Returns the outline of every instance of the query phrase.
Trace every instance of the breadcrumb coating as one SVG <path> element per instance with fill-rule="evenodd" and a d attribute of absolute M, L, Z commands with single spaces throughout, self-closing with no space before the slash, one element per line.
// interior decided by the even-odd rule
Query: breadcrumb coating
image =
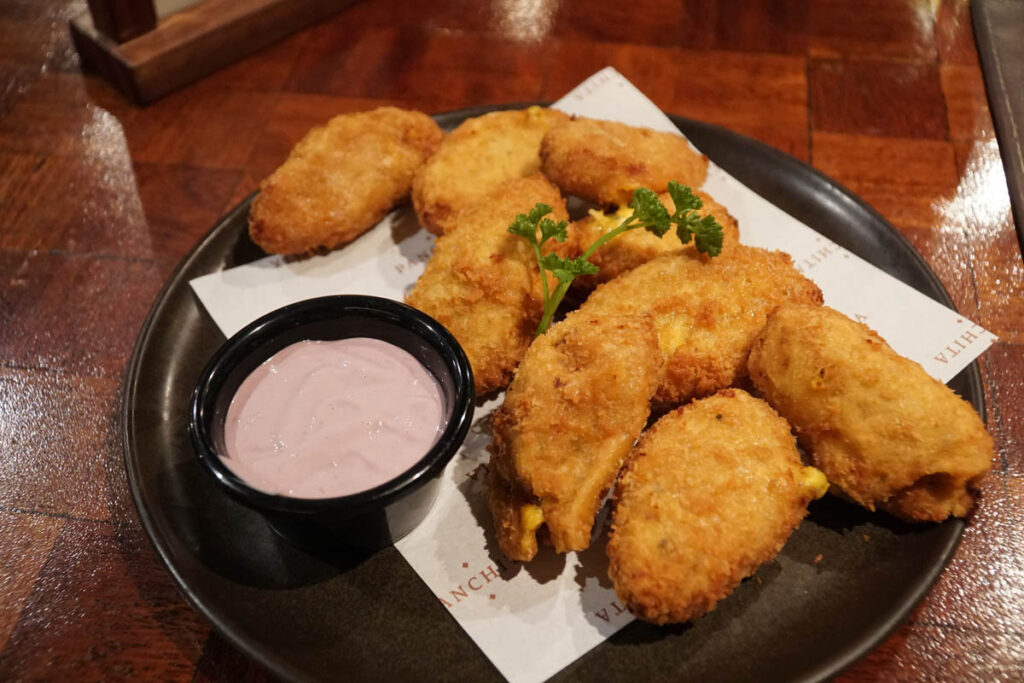
<path fill-rule="evenodd" d="M 567 115 L 556 110 L 534 106 L 523 110 L 506 110 L 493 112 L 465 120 L 449 134 L 437 151 L 416 175 L 412 191 L 413 205 L 422 226 L 433 234 L 443 234 L 460 224 L 463 209 L 508 180 L 525 177 L 540 172 L 540 141 L 553 122 L 567 120 Z"/>
<path fill-rule="evenodd" d="M 769 314 L 777 305 L 790 301 L 820 305 L 823 296 L 817 286 L 797 271 L 790 257 L 784 253 L 736 244 L 727 253 L 707 261 L 691 258 L 683 253 L 670 253 L 656 258 L 598 287 L 579 309 L 589 315 L 649 314 L 653 318 L 665 360 L 665 370 L 655 399 L 669 408 L 694 397 L 706 396 L 746 378 L 749 347 L 761 330 Z"/>
<path fill-rule="evenodd" d="M 540 150 L 543 172 L 564 192 L 581 197 L 603 206 L 622 206 L 628 204 L 635 189 L 645 187 L 657 193 L 666 192 L 669 181 L 673 180 L 697 190 L 704 182 L 708 165 L 707 157 L 695 151 L 681 134 L 667 133 L 611 121 L 576 117 L 554 124 L 544 136 Z"/>
<path fill-rule="evenodd" d="M 609 573 L 619 599 L 638 617 L 657 624 L 688 621 L 707 613 L 758 567 L 774 558 L 806 513 L 809 502 L 821 496 L 828 487 L 822 474 L 813 468 L 803 466 L 790 427 L 768 404 L 738 389 L 728 389 L 662 416 L 631 452 L 615 490 L 612 530 L 607 548 L 610 564 Z"/>
<path fill-rule="evenodd" d="M 647 421 L 661 363 L 656 335 L 650 321 L 644 316 L 591 317 L 574 312 L 531 343 L 500 408 L 494 414 L 489 498 L 500 547 L 509 558 L 525 561 L 537 554 L 537 530 L 543 522 L 545 535 L 558 553 L 588 548 L 595 517 L 625 458 Z"/>
<path fill-rule="evenodd" d="M 543 311 L 541 277 L 534 253 L 526 240 L 506 231 L 517 215 L 529 211 L 538 201 L 553 206 L 553 220 L 566 220 L 568 215 L 559 191 L 539 174 L 528 178 L 507 181 L 464 211 L 464 222 L 457 228 L 438 238 L 424 272 L 406 297 L 407 303 L 435 318 L 451 331 L 465 351 L 472 367 L 477 395 L 483 396 L 506 386 L 532 340 Z"/>
<path fill-rule="evenodd" d="M 259 194 L 253 199 L 249 216 L 250 238 L 267 253 L 299 254 L 322 249 L 331 249 L 351 241 L 380 221 L 395 205 L 409 194 L 414 175 L 439 146 L 445 134 L 425 113 L 389 107 L 382 107 L 371 111 L 338 115 L 322 126 L 314 128 L 294 147 L 284 164 L 261 183 Z"/>
<path fill-rule="evenodd" d="M 843 494 L 871 510 L 880 508 L 908 521 L 941 521 L 949 516 L 966 517 L 974 503 L 971 490 L 990 468 L 994 455 L 994 443 L 974 409 L 945 385 L 928 375 L 918 364 L 897 354 L 876 332 L 830 308 L 782 305 L 769 319 L 767 325 L 753 345 L 748 364 L 752 380 L 760 392 L 795 428 L 801 444 L 811 455 L 815 464 Z"/>

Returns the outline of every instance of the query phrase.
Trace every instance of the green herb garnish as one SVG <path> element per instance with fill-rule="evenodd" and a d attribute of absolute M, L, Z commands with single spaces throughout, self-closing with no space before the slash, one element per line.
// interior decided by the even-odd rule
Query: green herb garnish
<path fill-rule="evenodd" d="M 542 254 L 542 247 L 550 238 L 562 243 L 567 237 L 567 221 L 556 222 L 544 217 L 553 210 L 549 205 L 539 203 L 527 214 L 519 214 L 507 230 L 526 239 L 532 247 L 543 275 L 544 271 L 550 272 L 558 283 L 550 293 L 546 277 L 542 277 L 544 301 L 543 314 L 536 333 L 540 335 L 547 330 L 556 311 L 576 276 L 597 273 L 599 268 L 588 260 L 600 247 L 621 233 L 631 229 L 644 228 L 661 238 L 673 225 L 682 244 L 686 244 L 693 238 L 697 251 L 715 257 L 721 252 L 723 235 L 721 227 L 711 214 L 701 218 L 695 212 L 704 205 L 689 187 L 670 180 L 668 190 L 675 206 L 675 212 L 670 215 L 653 191 L 644 187 L 636 189 L 628 206 L 634 211 L 616 227 L 603 235 L 587 248 L 581 256 L 570 259 L 561 258 L 555 254 Z"/>

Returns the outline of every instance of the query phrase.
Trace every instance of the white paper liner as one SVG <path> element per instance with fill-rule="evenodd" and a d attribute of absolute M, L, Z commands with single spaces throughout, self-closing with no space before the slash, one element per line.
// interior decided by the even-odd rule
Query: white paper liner
<path fill-rule="evenodd" d="M 546 547 L 528 566 L 503 559 L 493 539 L 483 477 L 488 459 L 489 416 L 497 401 L 479 408 L 470 436 L 448 469 L 439 499 L 425 522 L 396 546 L 442 604 L 509 681 L 527 683 L 548 678 L 633 620 L 618 603 L 607 579 L 603 516 L 595 525 L 595 542 L 588 551 L 559 556 Z M 996 341 L 994 335 L 845 250 L 794 219 L 712 164 L 704 189 L 738 218 L 742 243 L 789 252 L 798 268 L 821 287 L 828 305 L 875 328 L 899 353 L 919 362 L 932 375 L 946 383 Z M 264 314 L 289 303 L 327 294 L 368 294 L 401 300 L 422 272 L 433 243 L 432 235 L 417 229 L 411 210 L 398 210 L 352 244 L 329 254 L 295 261 L 276 256 L 195 279 L 189 284 L 227 337 Z M 679 133 L 671 120 L 620 74 L 609 66 L 586 80 L 554 105 L 563 111 Z"/>

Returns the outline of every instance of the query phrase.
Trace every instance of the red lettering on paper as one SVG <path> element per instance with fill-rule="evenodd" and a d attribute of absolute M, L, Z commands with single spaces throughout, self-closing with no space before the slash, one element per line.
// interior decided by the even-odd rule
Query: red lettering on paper
<path fill-rule="evenodd" d="M 832 244 L 827 244 L 800 261 L 798 266 L 801 271 L 810 270 L 820 264 L 839 249 L 838 245 Z"/>
<path fill-rule="evenodd" d="M 469 598 L 471 594 L 481 590 L 486 585 L 496 580 L 504 579 L 503 573 L 509 570 L 500 560 L 495 560 L 483 569 L 472 573 L 466 580 L 454 589 L 449 590 L 445 597 L 439 598 L 444 605 L 449 608 Z M 464 568 L 469 567 L 469 562 L 462 562 Z M 490 594 L 489 599 L 495 599 L 494 594 Z"/>
<path fill-rule="evenodd" d="M 599 87 L 612 80 L 612 74 L 605 74 L 603 73 L 590 81 L 586 82 L 580 86 L 580 91 L 574 95 L 574 99 L 581 100 L 595 92 Z"/>
<path fill-rule="evenodd" d="M 952 343 L 947 345 L 941 352 L 934 356 L 934 359 L 944 364 L 948 363 L 951 359 L 956 357 L 964 350 L 980 338 L 974 331 L 974 327 L 953 340 Z"/>
<path fill-rule="evenodd" d="M 493 565 L 489 565 L 488 567 L 480 572 L 480 576 L 484 579 L 486 583 L 490 583 L 493 579 L 497 579 L 501 578 L 499 572 L 495 569 Z"/>
<path fill-rule="evenodd" d="M 617 601 L 612 601 L 609 606 L 596 611 L 594 615 L 609 623 L 612 617 L 616 617 L 626 612 L 626 609 L 617 603 Z M 609 614 L 609 608 L 613 610 L 613 612 Z"/>

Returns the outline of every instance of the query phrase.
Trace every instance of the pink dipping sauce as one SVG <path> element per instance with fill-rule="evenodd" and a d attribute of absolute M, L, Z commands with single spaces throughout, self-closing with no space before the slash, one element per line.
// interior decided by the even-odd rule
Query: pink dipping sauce
<path fill-rule="evenodd" d="M 365 491 L 386 482 L 403 473 L 427 453 L 445 427 L 443 400 L 438 382 L 410 353 L 392 344 L 373 338 L 352 338 L 333 341 L 303 341 L 291 345 L 274 354 L 243 381 L 229 406 L 225 427 L 226 465 L 248 484 L 263 491 L 300 498 L 328 498 Z"/>

